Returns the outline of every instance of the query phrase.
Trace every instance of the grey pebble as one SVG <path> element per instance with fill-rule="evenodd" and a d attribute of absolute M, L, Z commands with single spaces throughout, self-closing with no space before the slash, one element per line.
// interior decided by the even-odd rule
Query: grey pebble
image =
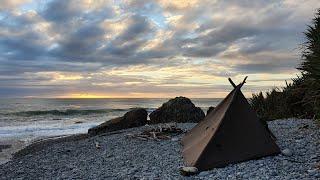
<path fill-rule="evenodd" d="M 211 174 L 210 171 L 204 171 L 198 174 L 200 175 L 197 176 L 209 176 Z"/>
<path fill-rule="evenodd" d="M 293 154 L 291 150 L 287 148 L 281 151 L 281 153 L 285 156 L 292 156 Z"/>
<path fill-rule="evenodd" d="M 310 169 L 306 171 L 308 172 L 308 174 L 312 176 L 312 175 L 316 175 L 318 172 L 318 170 L 316 169 Z"/>

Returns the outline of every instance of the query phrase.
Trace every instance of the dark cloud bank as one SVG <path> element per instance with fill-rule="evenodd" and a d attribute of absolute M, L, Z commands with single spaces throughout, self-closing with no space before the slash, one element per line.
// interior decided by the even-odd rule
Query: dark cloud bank
<path fill-rule="evenodd" d="M 25 73 L 51 72 L 55 71 L 71 73 L 89 74 L 116 67 L 125 67 L 135 65 L 140 65 L 160 68 L 174 66 L 178 69 L 187 64 L 192 64 L 196 61 L 202 60 L 225 67 L 231 74 L 266 73 L 274 73 L 293 72 L 299 58 L 298 44 L 303 42 L 302 33 L 312 17 L 317 1 L 304 1 L 303 5 L 298 5 L 290 1 L 223 1 L 212 2 L 208 1 L 195 2 L 192 6 L 185 6 L 165 1 L 127 1 L 114 4 L 107 1 L 100 4 L 89 4 L 84 1 L 63 1 L 53 0 L 40 6 L 30 6 L 35 3 L 24 4 L 27 10 L 23 10 L 22 6 L 6 3 L 6 8 L 0 8 L 0 78 L 0 95 L 12 94 L 16 95 L 48 90 L 50 86 L 33 88 L 25 86 L 46 81 L 38 77 L 32 76 L 25 78 Z M 56 86 L 57 91 L 65 91 L 64 85 Z M 145 79 L 139 79 L 136 81 L 145 81 Z M 91 82 L 99 80 L 91 79 Z M 179 59 L 188 59 L 183 61 Z"/>

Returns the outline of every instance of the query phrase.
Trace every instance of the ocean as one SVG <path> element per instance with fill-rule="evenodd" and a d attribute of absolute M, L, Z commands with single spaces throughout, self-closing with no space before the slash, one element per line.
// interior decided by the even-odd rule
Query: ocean
<path fill-rule="evenodd" d="M 18 98 L 16 99 L 0 99 L 0 145 L 8 142 L 17 141 L 22 144 L 28 144 L 36 140 L 48 137 L 74 134 L 87 132 L 89 128 L 97 125 L 105 121 L 116 117 L 121 116 L 132 108 L 141 107 L 146 108 L 149 113 L 161 105 L 168 100 L 159 98 L 155 99 L 130 98 L 130 99 L 121 98 L 113 99 L 58 99 Z M 210 98 L 211 99 L 191 99 L 195 105 L 202 108 L 205 113 L 209 106 L 215 106 L 222 100 Z"/>

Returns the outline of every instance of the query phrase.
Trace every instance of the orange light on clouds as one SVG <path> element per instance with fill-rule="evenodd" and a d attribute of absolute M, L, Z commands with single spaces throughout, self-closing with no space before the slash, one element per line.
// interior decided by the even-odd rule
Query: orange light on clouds
<path fill-rule="evenodd" d="M 205 94 L 201 93 L 195 93 L 193 94 L 180 92 L 178 93 L 146 93 L 134 92 L 130 92 L 132 93 L 120 94 L 114 94 L 116 93 L 109 94 L 105 94 L 85 93 L 71 93 L 59 96 L 54 97 L 57 98 L 65 98 L 84 99 L 89 99 L 108 98 L 173 98 L 177 96 L 185 96 L 191 98 L 203 98 L 214 97 L 214 98 L 218 97 L 222 97 L 226 96 L 229 92 L 209 92 Z"/>
<path fill-rule="evenodd" d="M 80 93 L 70 93 L 72 94 L 68 94 L 61 96 L 56 97 L 59 98 L 85 98 L 83 99 L 87 98 L 89 99 L 92 98 L 113 98 L 113 96 L 104 95 L 98 94 Z"/>

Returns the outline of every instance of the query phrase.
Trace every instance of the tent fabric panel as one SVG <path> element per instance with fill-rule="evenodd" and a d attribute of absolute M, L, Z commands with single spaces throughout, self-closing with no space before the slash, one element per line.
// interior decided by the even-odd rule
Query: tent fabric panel
<path fill-rule="evenodd" d="M 269 134 L 261 123 L 244 96 L 239 89 L 229 107 L 228 113 L 223 118 L 219 128 L 213 137 L 204 149 L 195 166 L 201 170 L 207 170 L 216 167 L 222 167 L 232 163 L 234 163 L 280 153 L 280 150 Z"/>
<path fill-rule="evenodd" d="M 199 158 L 199 157 L 212 138 L 214 134 L 219 127 L 219 125 L 225 114 L 232 99 L 235 91 L 232 91 L 215 109 L 215 110 L 206 116 L 204 120 L 199 123 L 192 129 L 183 137 L 182 142 L 183 147 L 182 154 L 184 158 L 184 160 L 188 166 L 194 166 Z"/>

